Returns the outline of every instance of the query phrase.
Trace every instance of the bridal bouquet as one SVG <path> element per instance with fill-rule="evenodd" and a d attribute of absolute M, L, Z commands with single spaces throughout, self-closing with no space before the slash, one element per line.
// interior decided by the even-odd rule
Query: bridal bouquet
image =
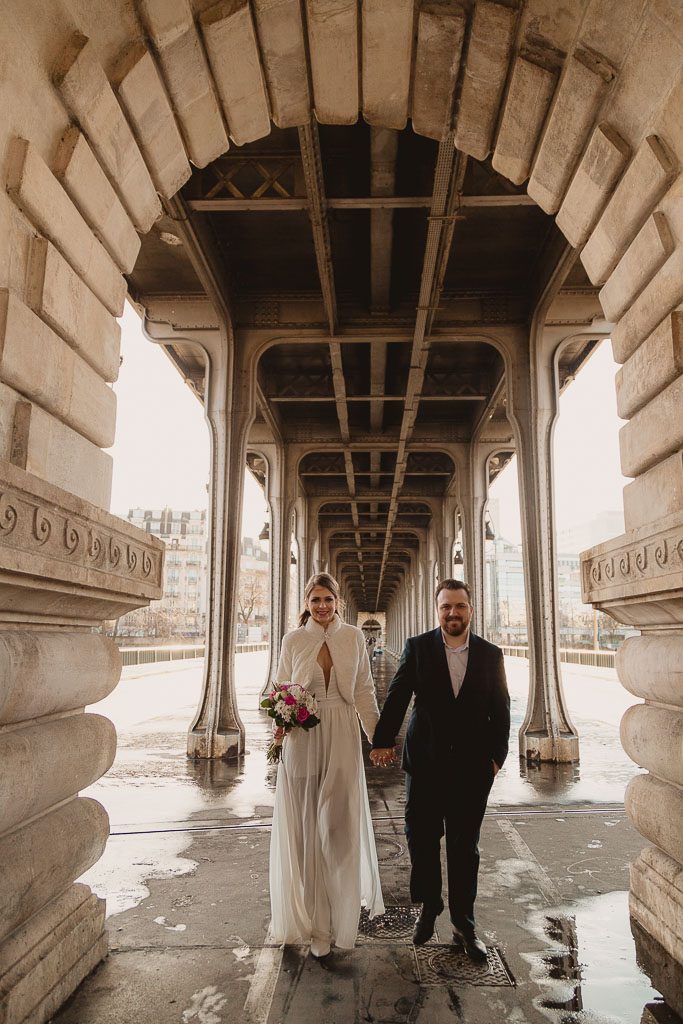
<path fill-rule="evenodd" d="M 317 716 L 318 706 L 315 698 L 305 687 L 295 683 L 275 683 L 268 697 L 261 702 L 261 707 L 267 710 L 269 716 L 287 732 L 295 728 L 301 728 L 308 730 L 319 724 L 320 720 Z M 267 752 L 268 763 L 273 764 L 280 762 L 282 754 L 282 739 L 275 740 Z"/>

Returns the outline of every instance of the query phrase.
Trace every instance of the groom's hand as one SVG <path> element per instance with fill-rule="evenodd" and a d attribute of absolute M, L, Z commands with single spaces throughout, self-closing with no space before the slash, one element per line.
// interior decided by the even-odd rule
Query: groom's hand
<path fill-rule="evenodd" d="M 396 747 L 390 748 L 376 748 L 371 750 L 369 755 L 372 762 L 375 766 L 387 766 L 397 761 Z"/>

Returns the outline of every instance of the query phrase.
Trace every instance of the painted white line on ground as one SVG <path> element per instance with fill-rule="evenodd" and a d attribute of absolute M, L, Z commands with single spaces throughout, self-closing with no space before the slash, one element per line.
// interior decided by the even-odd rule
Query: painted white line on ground
<path fill-rule="evenodd" d="M 267 1024 L 283 957 L 282 947 L 270 945 L 273 940 L 271 930 L 269 926 L 263 947 L 260 952 L 248 994 L 244 1004 L 243 1017 L 245 1024 Z"/>
<path fill-rule="evenodd" d="M 545 901 L 550 905 L 556 905 L 565 902 L 558 888 L 543 868 L 521 835 L 510 821 L 502 819 L 497 821 L 501 830 L 506 837 L 521 860 L 526 862 L 528 871 L 536 883 Z"/>

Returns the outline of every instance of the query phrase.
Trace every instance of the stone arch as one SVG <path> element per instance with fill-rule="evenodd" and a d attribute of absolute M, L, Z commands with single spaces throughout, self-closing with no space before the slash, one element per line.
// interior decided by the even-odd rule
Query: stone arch
<path fill-rule="evenodd" d="M 277 31 L 278 9 L 268 4 L 215 4 L 195 18 L 189 6 L 141 0 L 139 6 L 58 2 L 47 19 L 37 4 L 30 19 L 17 2 L 7 10 L 27 32 L 14 32 L 6 53 L 6 119 L 2 137 L 8 194 L 0 197 L 3 250 L 0 306 L 3 505 L 0 514 L 0 539 L 16 617 L 1 639 L 20 725 L 30 720 L 44 740 L 36 744 L 34 789 L 18 820 L 2 820 L 20 850 L 54 850 L 53 836 L 80 836 L 79 848 L 65 840 L 52 888 L 26 887 L 34 860 L 14 855 L 11 884 L 31 895 L 3 927 L 0 939 L 26 924 L 32 946 L 46 938 L 46 913 L 64 923 L 78 908 L 95 938 L 74 943 L 74 961 L 62 967 L 72 987 L 106 951 L 100 908 L 69 885 L 101 852 L 108 825 L 94 804 L 74 795 L 106 769 L 106 759 L 83 759 L 46 808 L 40 799 L 54 764 L 45 755 L 48 734 L 74 729 L 95 735 L 94 716 L 41 722 L 45 716 L 74 711 L 105 691 L 116 673 L 115 654 L 82 629 L 158 595 L 162 552 L 100 511 L 108 506 L 115 407 L 109 385 L 117 376 L 119 316 L 141 238 L 154 230 L 155 245 L 175 244 L 172 200 L 195 167 L 205 167 L 228 149 L 265 136 L 271 127 L 301 126 L 304 145 L 312 144 L 311 112 L 321 123 L 352 124 L 361 114 L 371 125 L 399 130 L 412 118 L 413 129 L 483 161 L 492 152 L 492 167 L 526 189 L 578 252 L 610 322 L 615 356 L 623 365 L 618 378 L 623 470 L 634 479 L 626 491 L 627 536 L 587 555 L 582 568 L 586 598 L 647 631 L 624 648 L 619 672 L 651 705 L 632 714 L 624 735 L 629 752 L 654 774 L 637 778 L 626 799 L 633 822 L 655 844 L 634 868 L 632 912 L 674 958 L 681 900 L 672 883 L 681 856 L 677 838 L 664 824 L 676 820 L 680 790 L 667 773 L 676 753 L 673 738 L 662 766 L 662 717 L 680 716 L 680 693 L 671 694 L 669 660 L 680 615 L 681 521 L 680 343 L 683 261 L 681 206 L 681 28 L 674 4 L 644 3 L 630 31 L 614 32 L 612 10 L 601 0 L 543 12 L 481 0 L 473 8 L 421 6 L 414 33 L 412 4 L 401 2 L 389 18 L 376 6 L 310 4 L 305 27 L 298 2 L 289 5 L 288 35 Z M 243 457 L 254 400 L 236 408 L 231 435 L 220 441 Z M 224 381 L 239 375 L 228 316 L 223 316 L 221 344 L 209 349 L 213 364 L 225 354 Z M 84 686 L 77 693 L 49 670 L 67 644 Z M 215 613 L 216 665 L 230 646 L 224 618 Z M 238 724 L 206 705 L 217 737 Z M 44 1009 L 57 981 L 46 973 L 34 997 Z M 539 339 L 534 336 L 527 365 L 512 367 L 534 380 Z M 47 704 L 31 703 L 33 680 L 44 680 Z M 228 534 L 217 560 L 235 561 Z M 88 674 L 95 659 L 104 666 L 97 680 Z M 111 741 L 102 735 L 100 746 L 113 756 Z"/>

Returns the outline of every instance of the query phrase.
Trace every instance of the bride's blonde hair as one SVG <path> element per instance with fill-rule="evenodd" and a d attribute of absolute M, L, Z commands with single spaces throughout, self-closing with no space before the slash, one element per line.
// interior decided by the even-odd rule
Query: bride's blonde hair
<path fill-rule="evenodd" d="M 323 572 L 312 575 L 307 582 L 305 587 L 304 596 L 306 601 L 315 587 L 320 586 L 327 588 L 333 595 L 338 606 L 340 601 L 339 583 L 328 573 Z M 299 626 L 303 626 L 310 617 L 310 612 L 305 606 L 299 617 Z M 337 608 L 334 613 L 339 616 L 338 607 Z"/>

